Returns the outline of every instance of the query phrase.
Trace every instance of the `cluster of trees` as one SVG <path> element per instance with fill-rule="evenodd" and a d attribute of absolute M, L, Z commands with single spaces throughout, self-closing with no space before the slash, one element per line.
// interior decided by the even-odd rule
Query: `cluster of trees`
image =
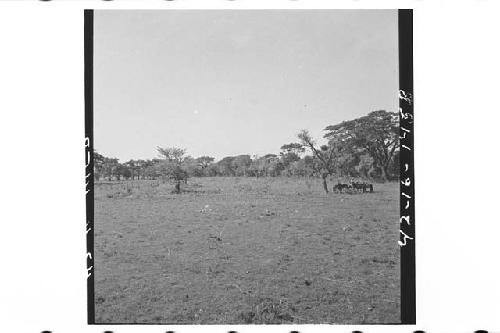
<path fill-rule="evenodd" d="M 279 154 L 269 154 L 262 156 L 239 155 L 225 157 L 215 163 L 214 157 L 204 156 L 194 158 L 186 154 L 186 150 L 174 147 L 167 148 L 157 147 L 158 158 L 147 160 L 131 160 L 121 164 L 117 158 L 108 158 L 94 151 L 94 174 L 96 179 L 161 179 L 170 178 L 176 181 L 176 189 L 180 190 L 180 183 L 189 177 L 220 176 L 274 177 L 281 176 L 322 177 L 325 191 L 327 191 L 326 180 L 329 176 L 373 178 L 383 180 L 389 180 L 399 175 L 399 121 L 398 114 L 382 110 L 371 112 L 366 116 L 326 127 L 324 136 L 329 142 L 319 147 L 306 130 L 301 131 L 297 136 L 298 142 L 284 144 L 280 149 Z"/>

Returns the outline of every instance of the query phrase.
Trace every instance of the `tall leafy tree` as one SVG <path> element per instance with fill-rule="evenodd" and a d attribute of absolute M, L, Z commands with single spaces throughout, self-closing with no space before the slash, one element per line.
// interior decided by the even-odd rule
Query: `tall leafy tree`
<path fill-rule="evenodd" d="M 328 131 L 325 135 L 331 145 L 340 145 L 346 148 L 353 154 L 367 152 L 373 159 L 374 167 L 379 169 L 381 173 L 381 177 L 385 180 L 392 176 L 390 167 L 393 162 L 395 157 L 399 150 L 399 119 L 397 113 L 388 112 L 384 110 L 380 110 L 371 112 L 366 116 L 326 127 L 324 131 Z"/>

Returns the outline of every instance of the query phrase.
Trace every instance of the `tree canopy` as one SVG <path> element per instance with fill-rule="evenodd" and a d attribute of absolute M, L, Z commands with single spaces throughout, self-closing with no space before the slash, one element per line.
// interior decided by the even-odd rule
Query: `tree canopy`
<path fill-rule="evenodd" d="M 352 154 L 368 153 L 373 159 L 374 167 L 380 169 L 382 178 L 387 180 L 390 171 L 389 168 L 396 154 L 399 150 L 399 121 L 398 114 L 385 111 L 386 110 L 372 111 L 366 116 L 352 120 L 346 121 L 336 125 L 330 125 L 325 128 L 326 133 L 324 137 L 329 139 L 329 144 L 342 146 Z"/>
<path fill-rule="evenodd" d="M 182 148 L 170 147 L 167 148 L 157 147 L 157 150 L 160 156 L 171 162 L 176 162 L 174 163 L 180 164 L 184 161 L 186 152 L 186 149 Z"/>
<path fill-rule="evenodd" d="M 186 149 L 177 147 L 157 147 L 158 158 L 131 160 L 122 163 L 116 158 L 111 158 L 94 151 L 94 175 L 96 179 L 105 178 L 109 181 L 113 179 L 171 179 L 177 182 L 186 181 L 188 177 L 225 176 L 272 177 L 279 176 L 322 177 L 324 185 L 328 176 L 345 177 L 360 177 L 387 180 L 399 174 L 399 115 L 381 109 L 362 117 L 326 127 L 324 137 L 328 139 L 328 144 L 320 146 L 306 129 L 297 134 L 298 142 L 283 143 L 278 154 L 270 153 L 259 156 L 244 154 L 233 156 L 226 156 L 217 161 L 213 157 L 205 155 L 194 158 L 186 154 Z"/>

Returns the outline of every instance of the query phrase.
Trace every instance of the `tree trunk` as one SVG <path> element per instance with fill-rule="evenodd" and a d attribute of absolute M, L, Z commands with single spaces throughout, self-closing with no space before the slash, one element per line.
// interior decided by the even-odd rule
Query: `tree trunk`
<path fill-rule="evenodd" d="M 181 184 L 180 180 L 177 180 L 175 187 L 175 191 L 178 195 L 180 192 L 180 182 Z"/>
<path fill-rule="evenodd" d="M 326 179 L 327 181 L 327 176 L 328 176 L 327 174 L 323 174 L 322 177 L 323 187 L 327 195 L 329 193 L 328 190 L 327 183 Z"/>
<path fill-rule="evenodd" d="M 373 164 L 372 164 L 366 174 L 367 174 L 368 179 L 373 180 L 373 176 L 372 175 L 375 170 L 375 168 Z"/>
<path fill-rule="evenodd" d="M 387 172 L 386 167 L 382 166 L 381 168 L 380 166 L 381 172 L 381 176 L 383 181 L 386 182 L 388 180 L 387 176 Z"/>

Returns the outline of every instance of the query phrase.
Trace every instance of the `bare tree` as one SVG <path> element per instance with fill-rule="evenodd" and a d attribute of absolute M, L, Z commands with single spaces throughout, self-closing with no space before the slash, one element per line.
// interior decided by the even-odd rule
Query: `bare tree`
<path fill-rule="evenodd" d="M 335 170 L 335 152 L 332 145 L 324 145 L 318 148 L 316 147 L 316 143 L 312 138 L 307 130 L 303 130 L 297 135 L 302 145 L 311 151 L 319 163 L 320 169 L 320 173 L 323 183 L 323 187 L 326 193 L 328 193 L 328 188 L 326 179 L 330 175 L 334 174 Z"/>

